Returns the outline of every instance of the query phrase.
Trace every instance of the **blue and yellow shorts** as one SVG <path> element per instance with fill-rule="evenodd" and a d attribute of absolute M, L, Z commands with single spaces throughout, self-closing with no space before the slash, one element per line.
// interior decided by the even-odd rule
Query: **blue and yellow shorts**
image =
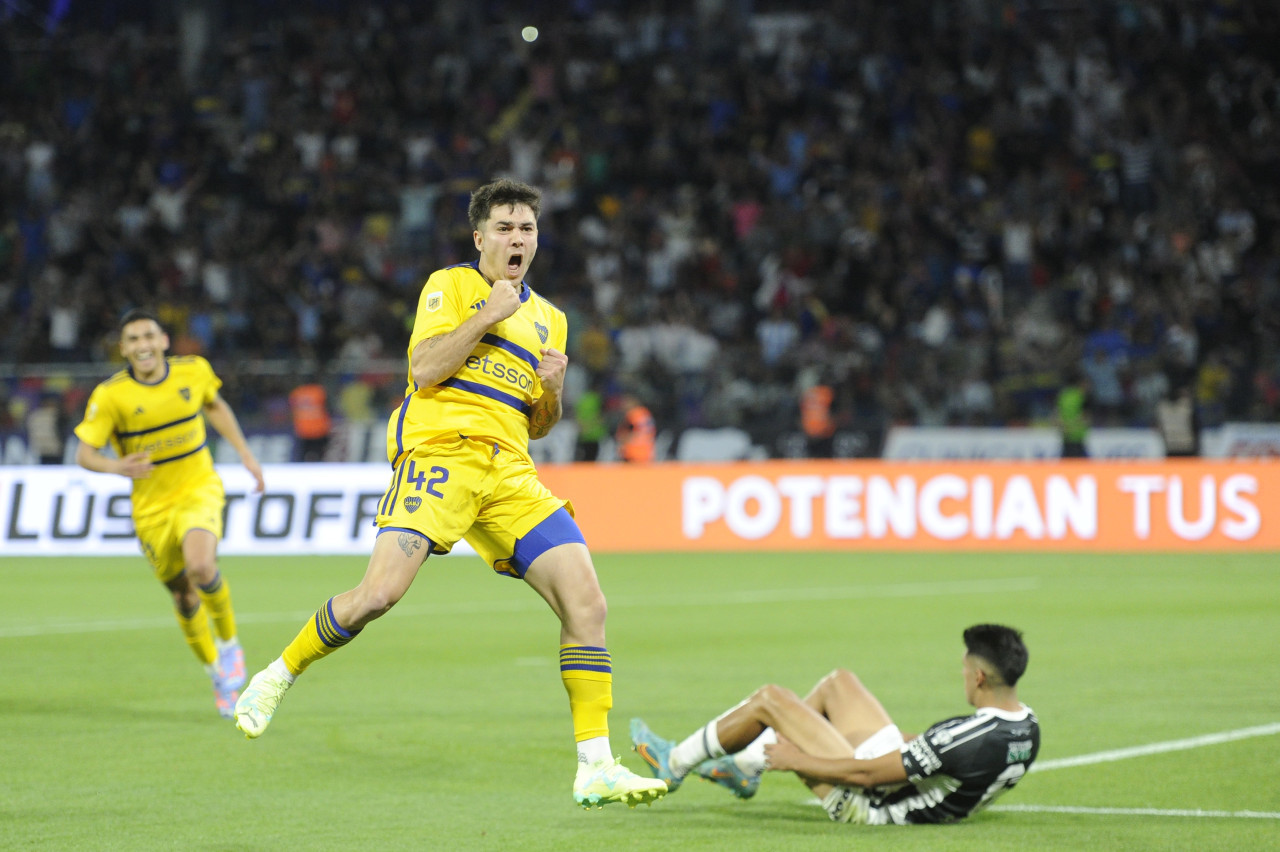
<path fill-rule="evenodd" d="M 460 437 L 422 444 L 406 452 L 397 462 L 390 484 L 379 505 L 377 524 L 382 532 L 397 530 L 416 532 L 430 540 L 432 553 L 448 553 L 459 539 L 465 539 L 496 572 L 521 578 L 533 560 L 551 547 L 570 542 L 586 543 L 572 516 L 572 503 L 555 497 L 538 479 L 536 469 L 529 459 L 484 440 Z"/>

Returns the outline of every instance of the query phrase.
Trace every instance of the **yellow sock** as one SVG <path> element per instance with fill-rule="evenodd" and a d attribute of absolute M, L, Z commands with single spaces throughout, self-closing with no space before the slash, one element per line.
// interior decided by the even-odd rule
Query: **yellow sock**
<path fill-rule="evenodd" d="M 229 587 L 217 571 L 213 580 L 207 585 L 197 585 L 198 592 L 207 609 L 219 638 L 225 642 L 236 637 L 236 628 L 235 617 L 231 602 Z"/>
<path fill-rule="evenodd" d="M 351 641 L 360 631 L 349 631 L 340 626 L 333 615 L 331 598 L 303 627 L 281 654 L 286 666 L 293 675 L 301 674 L 310 664 L 326 656 Z"/>
<path fill-rule="evenodd" d="M 607 650 L 602 647 L 580 645 L 562 645 L 560 649 L 561 677 L 569 697 L 575 737 L 575 741 L 580 742 L 591 738 L 608 736 L 608 712 L 612 706 L 612 689 L 611 658 Z"/>
<path fill-rule="evenodd" d="M 217 656 L 208 621 L 202 607 L 198 605 L 189 615 L 175 609 L 177 620 L 189 646 L 201 662 L 206 665 L 214 664 Z"/>

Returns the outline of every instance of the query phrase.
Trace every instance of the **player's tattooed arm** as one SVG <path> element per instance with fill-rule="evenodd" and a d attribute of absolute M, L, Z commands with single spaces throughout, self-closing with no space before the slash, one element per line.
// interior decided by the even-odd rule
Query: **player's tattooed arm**
<path fill-rule="evenodd" d="M 561 397 L 568 358 L 559 350 L 549 347 L 540 348 L 541 358 L 535 369 L 543 394 L 534 402 L 529 418 L 530 439 L 536 439 L 546 436 L 562 416 L 562 406 Z"/>
<path fill-rule="evenodd" d="M 545 437 L 560 419 L 562 414 L 562 405 L 559 393 L 555 392 L 545 392 L 534 405 L 529 417 L 529 434 L 531 440 Z"/>
<path fill-rule="evenodd" d="M 399 535 L 397 541 L 399 546 L 406 556 L 413 557 L 421 549 L 423 540 L 420 536 L 402 532 Z"/>

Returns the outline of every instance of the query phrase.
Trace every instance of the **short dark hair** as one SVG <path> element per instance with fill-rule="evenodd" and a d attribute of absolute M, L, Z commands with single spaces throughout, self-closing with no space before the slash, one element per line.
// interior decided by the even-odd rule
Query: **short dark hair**
<path fill-rule="evenodd" d="M 483 223 L 489 219 L 492 208 L 496 206 L 507 206 L 524 205 L 530 208 L 536 220 L 540 213 L 541 191 L 525 183 L 509 179 L 499 179 L 478 188 L 472 193 L 467 215 L 473 231 L 478 231 Z"/>
<path fill-rule="evenodd" d="M 162 332 L 165 332 L 164 325 L 156 314 L 149 310 L 141 308 L 134 308 L 126 312 L 121 319 L 118 325 L 118 331 L 122 336 L 125 327 L 134 322 L 146 320 L 150 320 L 156 323 L 160 328 Z"/>
<path fill-rule="evenodd" d="M 1007 686 L 1014 686 L 1025 671 L 1029 657 L 1028 651 L 1023 641 L 1021 632 L 1006 626 L 994 624 L 979 624 L 967 628 L 962 635 L 968 654 L 981 658 L 995 668 L 1000 677 Z"/>

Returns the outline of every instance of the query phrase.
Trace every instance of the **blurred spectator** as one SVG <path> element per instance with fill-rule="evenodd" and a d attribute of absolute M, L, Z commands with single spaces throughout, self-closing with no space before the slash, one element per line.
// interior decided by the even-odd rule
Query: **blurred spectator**
<path fill-rule="evenodd" d="M 602 396 L 596 391 L 588 390 L 581 394 L 576 401 L 574 411 L 575 420 L 578 427 L 577 446 L 575 452 L 575 461 L 595 461 L 598 457 L 601 441 L 607 436 L 608 431 L 604 415 L 604 408 Z"/>
<path fill-rule="evenodd" d="M 830 383 L 819 382 L 810 385 L 802 391 L 800 402 L 801 426 L 806 439 L 809 457 L 830 458 L 833 453 L 833 439 L 837 428 L 833 408 L 835 393 Z"/>
<path fill-rule="evenodd" d="M 297 441 L 294 461 L 312 462 L 323 461 L 332 430 L 332 424 L 327 404 L 327 393 L 324 385 L 314 378 L 308 382 L 297 386 L 288 394 L 294 434 Z"/>
<path fill-rule="evenodd" d="M 1198 455 L 1199 447 L 1199 432 L 1196 414 L 1196 407 L 1190 387 L 1185 386 L 1170 390 L 1165 398 L 1158 402 L 1155 408 L 1155 425 L 1163 441 L 1166 455 L 1171 457 L 1192 456 Z"/>
<path fill-rule="evenodd" d="M 1226 405 L 1232 382 L 1232 376 L 1224 357 L 1219 350 L 1213 350 L 1209 355 L 1197 373 L 1195 390 L 1196 412 L 1197 419 L 1202 426 L 1209 427 L 1219 426 L 1227 420 Z"/>
<path fill-rule="evenodd" d="M 621 420 L 615 434 L 619 458 L 628 463 L 645 463 L 654 460 L 656 430 L 653 417 L 649 409 L 634 396 L 626 395 L 621 402 Z"/>
<path fill-rule="evenodd" d="M 1081 371 L 1077 370 L 1068 375 L 1069 380 L 1058 393 L 1056 404 L 1056 420 L 1062 436 L 1063 446 L 1062 454 L 1064 458 L 1078 458 L 1087 456 L 1086 441 L 1090 426 L 1088 411 L 1089 396 L 1091 391 L 1089 381 Z"/>
<path fill-rule="evenodd" d="M 25 420 L 26 435 L 29 450 L 36 455 L 41 465 L 62 464 L 64 459 L 64 435 L 67 428 L 67 422 L 62 410 L 60 397 L 54 394 L 45 394 L 40 399 L 39 404 L 28 413 Z"/>
<path fill-rule="evenodd" d="M 795 322 L 787 316 L 784 308 L 776 303 L 772 308 L 768 317 L 758 324 L 756 333 L 760 346 L 760 356 L 767 367 L 779 364 L 799 339 L 799 331 Z"/>
<path fill-rule="evenodd" d="M 350 423 L 363 423 L 373 421 L 383 416 L 384 412 L 374 410 L 375 387 L 372 381 L 363 377 L 356 377 L 344 380 L 338 394 L 338 409 L 341 419 Z"/>
<path fill-rule="evenodd" d="M 1103 347 L 1096 347 L 1091 349 L 1081 363 L 1080 370 L 1086 379 L 1089 390 L 1089 408 L 1096 423 L 1105 426 L 1114 426 L 1119 425 L 1125 402 L 1125 394 L 1122 377 L 1120 357 L 1109 354 Z"/>

